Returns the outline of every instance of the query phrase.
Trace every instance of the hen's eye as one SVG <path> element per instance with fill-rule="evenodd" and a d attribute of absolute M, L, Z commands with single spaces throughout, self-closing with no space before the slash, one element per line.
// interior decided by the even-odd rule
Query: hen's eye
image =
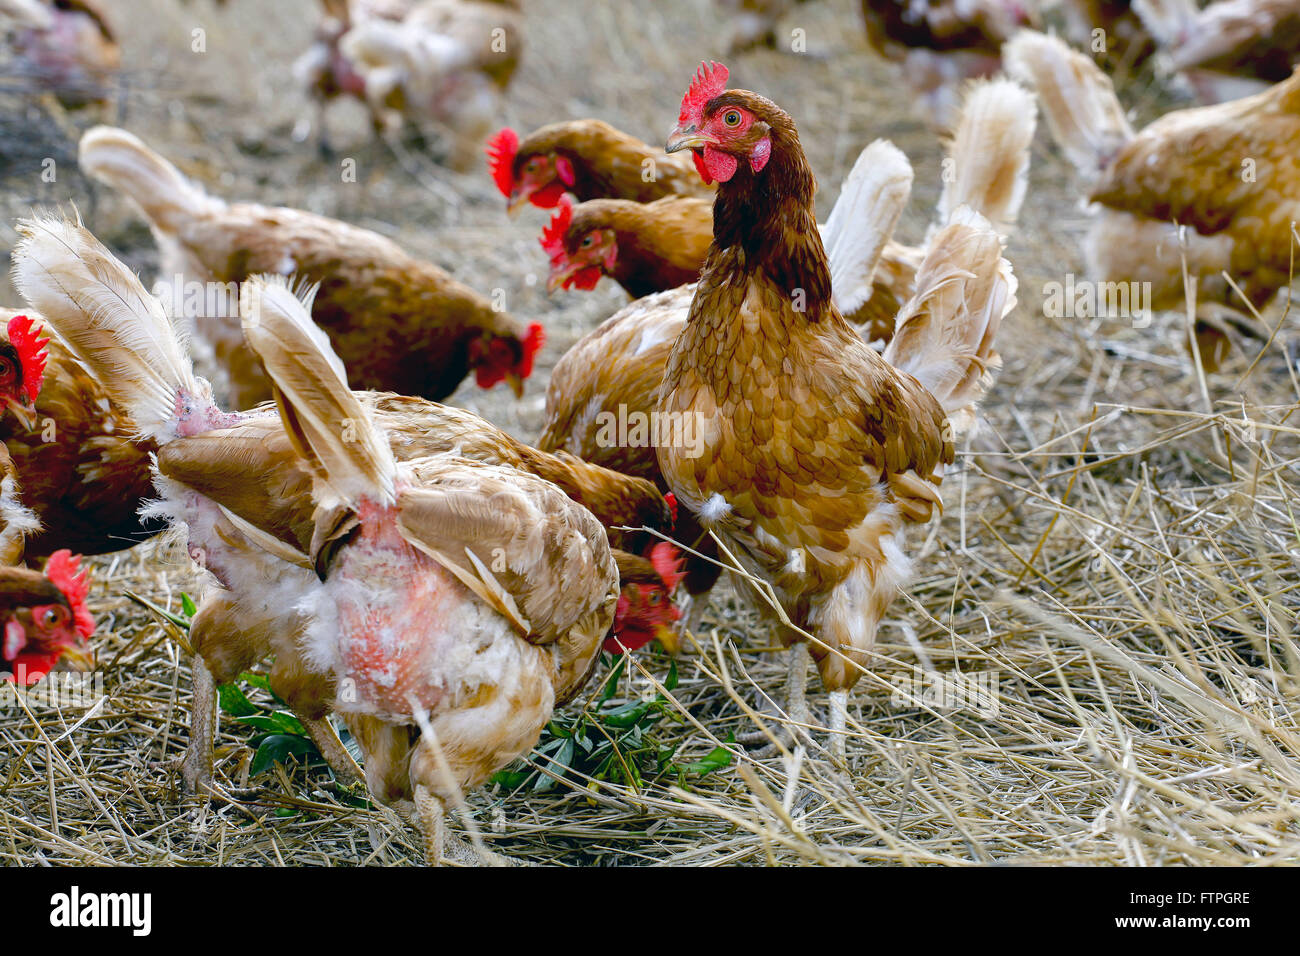
<path fill-rule="evenodd" d="M 536 172 L 538 167 L 538 160 L 535 158 L 531 158 L 525 165 L 525 171 L 531 173 Z"/>
<path fill-rule="evenodd" d="M 724 124 L 729 127 L 735 127 L 739 125 L 741 121 L 741 113 L 737 110 L 733 109 L 727 111 L 723 117 Z"/>
<path fill-rule="evenodd" d="M 58 608 L 51 607 L 46 609 L 42 616 L 42 624 L 47 627 L 52 627 L 58 624 L 62 618 L 62 611 Z"/>
<path fill-rule="evenodd" d="M 657 592 L 655 592 L 650 595 L 649 602 L 652 605 L 658 605 L 661 600 L 661 595 Z"/>
<path fill-rule="evenodd" d="M 589 234 L 582 239 L 581 246 L 584 248 L 588 248 L 593 245 L 594 240 L 594 236 L 591 234 Z"/>
<path fill-rule="evenodd" d="M 11 362 L 7 359 L 0 359 L 0 380 L 6 380 L 12 377 L 14 373 L 14 368 Z"/>

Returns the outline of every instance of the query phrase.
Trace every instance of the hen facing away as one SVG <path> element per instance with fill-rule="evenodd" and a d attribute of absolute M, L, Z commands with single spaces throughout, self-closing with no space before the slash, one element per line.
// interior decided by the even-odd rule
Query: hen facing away
<path fill-rule="evenodd" d="M 306 317 L 306 307 L 279 285 L 258 279 L 245 288 L 245 313 L 260 303 L 265 334 L 312 368 L 335 376 L 309 393 L 335 404 L 328 438 L 347 447 L 359 441 L 369 466 L 410 487 L 388 512 L 364 498 L 321 497 L 322 477 L 311 465 L 309 438 L 319 439 L 319 417 L 290 416 L 283 393 L 277 397 L 287 428 L 270 408 L 229 415 L 216 406 L 206 383 L 194 376 L 162 306 L 83 229 L 60 221 L 27 222 L 16 257 L 17 284 L 90 368 L 113 373 L 111 396 L 158 445 L 157 513 L 186 527 L 191 555 L 212 573 L 217 583 L 193 622 L 195 709 L 190 752 L 183 769 L 190 786 L 202 786 L 210 776 L 214 681 L 274 653 L 272 684 L 300 715 L 334 766 L 345 774 L 350 761 L 324 717 L 337 706 L 337 670 L 311 652 L 313 627 L 329 627 L 338 617 L 305 610 L 348 564 L 357 538 L 403 549 L 400 522 L 432 521 L 446 536 L 423 544 L 447 565 L 433 590 L 449 601 L 459 594 L 461 618 L 528 646 L 545 646 L 540 655 L 523 647 L 504 655 L 502 681 L 509 678 L 516 659 L 554 664 L 550 695 L 540 699 L 543 711 L 575 690 L 611 628 L 624 646 L 633 646 L 673 620 L 663 601 L 649 609 L 636 600 L 652 585 L 641 579 L 621 616 L 616 561 L 599 520 L 668 528 L 669 508 L 652 485 L 561 455 L 546 455 L 507 438 L 469 413 L 412 399 L 342 390 L 341 367 Z M 561 610 L 604 583 L 589 563 L 584 574 L 563 578 L 563 594 L 547 596 L 543 568 L 494 565 L 495 548 L 523 547 L 536 560 L 550 560 L 552 520 L 578 528 L 593 561 L 610 562 L 614 590 L 590 649 L 569 632 L 549 603 Z M 398 570 L 371 580 L 380 601 L 416 594 L 423 585 Z M 433 634 L 443 616 L 430 612 L 403 623 L 412 642 L 426 630 Z M 448 697 L 447 707 L 506 706 L 485 689 L 479 698 Z M 479 504 L 445 514 L 430 499 L 461 501 L 462 493 Z M 516 509 L 516 491 L 543 513 L 536 527 L 523 520 L 537 511 Z M 294 319 L 291 328 L 268 321 L 268 302 Z M 495 509 L 483 489 L 499 491 L 501 508 Z M 424 501 L 402 519 L 402 501 Z M 466 679 L 488 685 L 492 675 L 478 672 Z M 381 519 L 370 539 L 366 521 L 379 513 Z M 454 475 L 476 475 L 462 486 Z"/>
<path fill-rule="evenodd" d="M 1096 214 L 1083 248 L 1091 277 L 1102 282 L 1149 282 L 1151 309 L 1181 309 L 1187 305 L 1182 262 L 1195 284 L 1200 359 L 1210 368 L 1216 367 L 1226 348 L 1225 324 L 1203 304 L 1225 306 L 1218 313 L 1261 308 L 1289 281 L 1292 251 L 1291 223 L 1300 217 L 1300 167 L 1295 148 L 1300 141 L 1300 74 L 1257 95 L 1219 105 L 1172 111 L 1136 133 L 1131 129 L 1109 79 L 1086 57 L 1054 38 L 1026 30 L 1007 45 L 1008 68 L 1036 87 L 1054 138 L 1084 180 Z M 1244 315 L 1237 314 L 1230 327 L 1254 328 Z M 1247 300 L 1244 304 L 1224 274 L 1236 283 Z"/>
<path fill-rule="evenodd" d="M 843 755 L 847 692 L 861 676 L 884 614 L 911 572 L 903 538 L 907 525 L 928 521 L 941 500 L 937 489 L 961 428 L 969 427 L 998 360 L 993 341 L 1003 316 L 1013 307 L 1015 283 L 996 231 L 978 214 L 960 209 L 933 240 L 916 276 L 918 292 L 904 312 L 883 357 L 866 344 L 832 302 L 831 273 L 812 203 L 815 186 L 793 119 L 775 104 L 754 92 L 726 89 L 726 67 L 705 64 L 686 93 L 669 150 L 691 149 L 719 185 L 714 212 L 714 240 L 683 331 L 673 345 L 656 409 L 661 416 L 694 421 L 702 441 L 693 447 L 669 443 L 656 449 L 663 476 L 678 500 L 727 546 L 748 573 L 769 584 L 794 628 L 777 627 L 783 643 L 801 645 L 807 639 L 830 697 L 834 751 Z M 794 653 L 791 702 L 800 710 L 804 658 Z M 736 581 L 760 609 L 777 615 L 745 578 Z"/>
<path fill-rule="evenodd" d="M 208 195 L 133 135 L 117 128 L 96 127 L 82 136 L 79 163 L 88 174 L 127 194 L 146 215 L 159 247 L 162 279 L 192 322 L 198 343 L 208 349 L 214 382 L 235 407 L 251 407 L 271 396 L 265 375 L 243 340 L 238 321 L 236 285 L 255 273 L 292 274 L 320 284 L 312 311 L 358 388 L 390 391 L 437 400 L 450 395 L 471 370 L 484 389 L 505 380 L 519 396 L 543 341 L 542 327 L 535 323 L 526 327 L 491 301 L 428 262 L 414 258 L 384 236 L 333 219 L 290 208 L 226 202 Z M 191 295 L 188 283 L 214 283 Z"/>

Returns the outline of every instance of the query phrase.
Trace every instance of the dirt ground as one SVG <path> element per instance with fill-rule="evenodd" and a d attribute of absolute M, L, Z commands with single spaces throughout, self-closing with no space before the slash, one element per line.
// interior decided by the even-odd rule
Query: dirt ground
<path fill-rule="evenodd" d="M 727 746 L 730 763 L 708 774 L 644 773 L 640 783 L 570 777 L 547 790 L 484 787 L 456 820 L 515 858 L 568 865 L 666 863 L 1193 863 L 1294 862 L 1300 854 L 1300 726 L 1297 715 L 1295 437 L 1286 423 L 1299 394 L 1282 353 L 1294 320 L 1248 373 L 1258 342 L 1202 384 L 1183 350 L 1184 317 L 1162 314 L 1150 328 L 1043 315 L 1044 285 L 1084 271 L 1078 242 L 1088 223 L 1071 170 L 1039 129 L 1028 197 L 1007 253 L 1019 280 L 1019 305 L 1002 327 L 1003 369 L 983 408 L 984 424 L 945 487 L 945 516 L 911 536 L 919 575 L 882 630 L 878 667 L 853 693 L 847 769 L 816 748 L 801 764 L 731 744 L 781 701 L 785 662 L 754 615 L 720 586 L 697 644 L 678 659 L 666 717 L 650 733 L 682 763 Z M 313 2 L 108 2 L 122 41 L 126 77 L 116 114 L 59 116 L 0 73 L 0 249 L 13 246 L 13 220 L 38 208 L 75 203 L 90 229 L 149 280 L 158 261 L 149 231 L 124 199 L 88 184 L 75 167 L 75 135 L 98 117 L 128 127 L 219 196 L 306 208 L 380 231 L 486 294 L 502 288 L 511 313 L 546 326 L 548 342 L 523 400 L 466 384 L 451 398 L 527 440 L 539 434 L 548 372 L 570 344 L 627 301 L 616 285 L 547 297 L 538 209 L 510 219 L 484 168 L 455 175 L 418 150 L 398 155 L 373 139 L 360 108 L 340 103 L 327 116 L 332 158 L 293 132 L 316 115 L 290 72 L 316 24 Z M 187 741 L 188 666 L 180 646 L 155 618 L 121 596 L 128 589 L 174 611 L 202 586 L 174 545 L 157 541 L 96 562 L 106 697 L 89 715 L 0 703 L 0 858 L 8 862 L 347 864 L 419 862 L 416 838 L 392 814 L 332 786 L 327 771 L 294 763 L 250 776 L 249 728 L 222 721 L 216 798 L 183 799 L 172 763 Z M 725 57 L 726 30 L 711 0 L 526 0 L 526 48 L 501 121 L 522 131 L 562 118 L 596 116 L 654 143 L 672 128 L 681 95 L 701 58 L 725 59 L 735 86 L 761 90 L 793 114 L 822 187 L 818 212 L 827 213 L 858 150 L 877 137 L 892 139 L 912 160 L 917 180 L 900 238 L 919 241 L 939 193 L 942 140 L 912 111 L 891 69 L 867 51 L 855 0 L 806 3 L 782 25 L 807 31 L 806 54 L 764 51 Z M 893 693 L 916 673 L 997 674 L 998 713 L 938 707 Z M 1148 75 L 1118 85 L 1139 123 L 1180 102 L 1178 91 Z M 643 653 L 617 685 L 615 701 L 651 698 L 670 670 L 664 654 Z M 0 279 L 0 305 L 22 305 L 11 285 Z M 356 160 L 357 183 L 342 182 L 342 160 Z M 55 160 L 56 181 L 41 180 L 44 159 Z M 191 51 L 201 28 L 207 51 Z M 810 687 L 816 713 L 826 697 Z"/>

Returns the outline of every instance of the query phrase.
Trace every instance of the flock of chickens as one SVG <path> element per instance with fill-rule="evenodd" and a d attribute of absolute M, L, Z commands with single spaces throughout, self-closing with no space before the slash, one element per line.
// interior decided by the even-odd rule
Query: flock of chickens
<path fill-rule="evenodd" d="M 796 119 L 760 93 L 733 87 L 725 66 L 709 61 L 688 81 L 665 149 L 591 118 L 487 135 L 526 33 L 524 11 L 515 2 L 333 0 L 298 73 L 320 99 L 361 97 L 381 129 L 421 115 L 453 130 L 452 165 L 486 150 L 487 172 L 513 212 L 529 204 L 551 212 L 539 242 L 550 263 L 549 289 L 591 289 L 608 276 L 634 299 L 561 356 L 547 385 L 545 429 L 529 446 L 468 411 L 441 404 L 471 372 L 485 390 L 503 382 L 522 396 L 545 334 L 383 236 L 319 214 L 217 198 L 127 130 L 97 125 L 80 138 L 82 171 L 134 200 L 157 240 L 161 275 L 231 290 L 226 298 L 155 295 L 77 220 L 42 212 L 22 222 L 11 261 L 25 309 L 4 311 L 0 359 L 4 446 L 0 510 L 2 665 L 22 682 L 93 665 L 87 577 L 74 554 L 124 549 L 165 528 L 179 529 L 212 584 L 191 624 L 195 702 L 183 780 L 198 793 L 212 781 L 216 686 L 271 658 L 270 684 L 298 715 L 335 771 L 401 811 L 422 831 L 429 860 L 481 859 L 444 831 L 445 806 L 535 745 L 552 712 L 582 689 L 601 659 L 657 641 L 674 651 L 724 568 L 790 651 L 788 707 L 793 726 L 812 727 L 804 689 L 809 652 L 830 695 L 830 750 L 843 756 L 847 694 L 869 665 L 877 628 L 911 574 L 906 531 L 942 510 L 941 481 L 1000 365 L 996 337 L 1017 300 L 1017 281 L 1003 251 L 1025 195 L 1038 98 L 1053 136 L 1083 177 L 1096 220 L 1085 251 L 1096 280 L 1152 282 L 1156 308 L 1180 308 L 1190 292 L 1205 335 L 1192 343 L 1206 367 L 1290 278 L 1292 224 L 1300 215 L 1300 78 L 1291 75 L 1300 3 L 1256 0 L 1072 4 L 1071 21 L 1116 43 L 1084 53 L 1036 29 L 1044 11 L 1014 0 L 863 2 L 870 42 L 917 88 L 919 104 L 952 117 L 942 194 L 924 243 L 914 248 L 892 239 L 914 179 L 907 157 L 883 139 L 862 150 L 824 224 L 814 216 L 815 184 Z M 107 20 L 87 1 L 0 0 L 18 26 L 15 45 L 61 89 L 106 76 L 117 64 Z M 1130 66 L 1160 50 L 1208 96 L 1229 76 L 1265 84 L 1249 97 L 1175 112 L 1134 133 L 1101 64 Z M 734 2 L 736 47 L 775 40 L 790 2 Z M 605 413 L 675 424 L 655 440 L 610 439 Z M 340 742 L 331 715 L 345 724 L 364 754 L 363 770 Z"/>

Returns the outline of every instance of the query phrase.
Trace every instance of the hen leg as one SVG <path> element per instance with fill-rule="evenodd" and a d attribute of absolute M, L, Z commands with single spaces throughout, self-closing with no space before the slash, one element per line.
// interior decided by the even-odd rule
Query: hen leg
<path fill-rule="evenodd" d="M 837 690 L 830 693 L 830 719 L 829 724 L 831 752 L 836 762 L 846 764 L 846 750 L 847 700 L 848 690 Z"/>
<path fill-rule="evenodd" d="M 213 752 L 216 727 L 216 686 L 212 675 L 201 656 L 195 656 L 192 663 L 193 681 L 190 732 L 190 741 L 181 764 L 181 774 L 187 791 L 191 793 L 202 793 L 211 785 L 213 771 Z"/>
<path fill-rule="evenodd" d="M 806 643 L 799 641 L 789 649 L 789 666 L 786 685 L 786 710 L 792 724 L 811 725 L 812 720 L 806 697 L 809 652 Z M 806 733 L 805 727 L 790 726 L 789 730 L 794 739 L 798 740 L 801 733 Z"/>
<path fill-rule="evenodd" d="M 364 782 L 365 777 L 364 772 L 344 745 L 327 717 L 318 719 L 302 717 L 301 722 L 323 757 L 334 772 L 345 784 L 352 785 Z"/>

